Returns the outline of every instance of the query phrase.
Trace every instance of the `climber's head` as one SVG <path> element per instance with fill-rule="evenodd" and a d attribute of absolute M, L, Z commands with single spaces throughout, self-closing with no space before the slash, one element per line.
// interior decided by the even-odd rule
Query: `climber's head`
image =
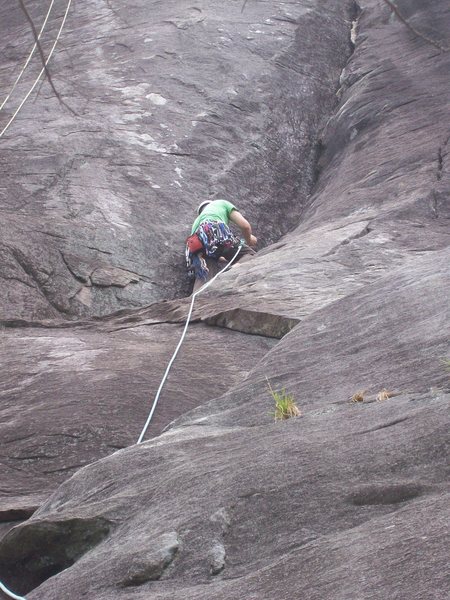
<path fill-rule="evenodd" d="M 203 210 L 211 201 L 207 200 L 205 201 L 204 201 L 199 205 L 197 211 L 199 216 Z"/>

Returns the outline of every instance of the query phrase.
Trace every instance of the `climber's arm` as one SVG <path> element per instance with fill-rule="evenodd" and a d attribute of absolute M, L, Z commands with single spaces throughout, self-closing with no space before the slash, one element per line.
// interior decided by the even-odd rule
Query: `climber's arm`
<path fill-rule="evenodd" d="M 233 210 L 230 215 L 230 220 L 240 228 L 246 242 L 250 246 L 255 246 L 257 242 L 257 238 L 252 234 L 252 229 L 250 224 L 240 212 L 236 210 Z"/>

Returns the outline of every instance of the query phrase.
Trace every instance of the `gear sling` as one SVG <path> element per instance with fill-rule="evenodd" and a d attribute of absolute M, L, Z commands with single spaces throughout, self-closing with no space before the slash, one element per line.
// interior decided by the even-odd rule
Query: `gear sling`
<path fill-rule="evenodd" d="M 186 239 L 186 263 L 190 277 L 197 277 L 204 280 L 207 280 L 208 270 L 205 258 L 212 258 L 217 260 L 222 257 L 229 261 L 237 249 L 242 244 L 240 240 L 225 223 L 214 221 L 204 221 L 199 226 L 197 230 L 190 236 Z"/>

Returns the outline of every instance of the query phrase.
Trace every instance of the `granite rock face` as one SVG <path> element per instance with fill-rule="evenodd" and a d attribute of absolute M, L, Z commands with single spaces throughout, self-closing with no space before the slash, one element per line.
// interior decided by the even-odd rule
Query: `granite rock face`
<path fill-rule="evenodd" d="M 449 495 L 447 476 L 449 401 L 448 375 L 439 359 L 449 342 L 444 331 L 448 288 L 439 287 L 447 263 L 438 255 L 424 258 L 411 270 L 405 269 L 380 280 L 384 294 L 377 283 L 367 286 L 363 294 L 354 294 L 307 318 L 276 345 L 241 384 L 217 400 L 186 415 L 166 432 L 143 445 L 125 449 L 79 471 L 54 494 L 29 521 L 9 532 L 0 547 L 2 567 L 17 590 L 28 591 L 23 573 L 35 584 L 40 574 L 36 569 L 37 557 L 52 557 L 52 544 L 31 545 L 49 523 L 58 530 L 74 518 L 83 523 L 91 518 L 112 524 L 108 538 L 95 544 L 69 569 L 61 570 L 28 595 L 34 599 L 92 595 L 96 598 L 240 598 L 244 595 L 257 598 L 382 598 L 392 592 L 399 598 L 445 598 L 449 589 L 446 575 Z M 272 407 L 265 380 L 267 375 L 276 389 L 283 385 L 295 396 L 303 416 L 275 423 L 269 415 Z M 78 536 L 65 536 L 65 553 L 78 548 Z M 367 391 L 364 402 L 350 403 L 351 394 L 364 387 Z M 392 318 L 393 306 L 404 306 L 404 323 Z M 389 390 L 389 398 L 375 400 L 381 389 Z M 169 531 L 177 549 L 166 549 Z M 348 327 L 348 314 L 352 315 L 355 327 Z M 414 330 L 404 324 L 414 320 Z"/>
<path fill-rule="evenodd" d="M 55 61 L 55 81 L 84 119 L 67 115 L 43 89 L 34 109 L 41 126 L 18 120 L 3 139 L 5 165 L 12 154 L 34 169 L 17 186 L 17 174 L 5 179 L 4 261 L 1 404 L 2 466 L 5 480 L 1 496 L 2 533 L 15 521 L 22 521 L 0 540 L 0 579 L 31 600 L 227 599 L 383 600 L 448 599 L 449 492 L 447 471 L 449 438 L 449 233 L 448 92 L 450 11 L 445 1 L 398 0 L 393 10 L 386 1 L 332 2 L 177 2 L 125 5 L 115 1 L 77 6 L 66 37 L 67 51 Z M 188 336 L 167 383 L 146 443 L 134 446 L 190 305 L 180 281 L 177 252 L 198 195 L 238 197 L 266 247 L 250 260 L 233 267 L 197 299 Z M 275 390 L 286 389 L 302 411 L 299 417 L 275 423 L 267 379 Z M 13 36 L 5 54 L 14 63 L 26 31 L 19 13 L 3 4 Z M 40 139 L 52 169 L 73 159 L 66 177 L 44 186 L 36 148 Z M 166 220 L 152 222 L 150 243 L 146 221 L 157 205 L 179 224 L 166 230 Z M 62 189 L 80 209 L 70 217 L 56 200 Z M 154 258 L 157 238 L 168 239 L 170 249 Z M 19 265 L 29 278 L 23 294 L 16 281 Z M 148 87 L 134 89 L 144 73 L 154 78 Z M 88 185 L 96 186 L 91 210 L 87 210 Z M 43 9 L 30 2 L 36 20 Z M 147 204 L 137 201 L 151 188 Z M 92 161 L 77 162 L 86 151 Z"/>
<path fill-rule="evenodd" d="M 336 84 L 351 49 L 349 31 L 354 9 L 351 1 L 329 3 L 319 0 L 298 3 L 272 2 L 191 2 L 175 0 L 129 3 L 118 0 L 85 3 L 72 9 L 62 35 L 61 45 L 50 65 L 56 89 L 76 114 L 61 106 L 45 82 L 35 102 L 27 102 L 2 139 L 0 207 L 1 223 L 0 320 L 33 319 L 98 315 L 188 293 L 188 284 L 184 272 L 183 245 L 200 199 L 219 197 L 233 198 L 252 219 L 266 245 L 295 226 L 314 182 L 319 133 L 335 104 Z M 9 90 L 33 40 L 19 7 L 5 1 L 0 6 L 2 39 L 6 39 L 0 86 Z M 32 84 L 41 64 L 34 58 L 0 116 L 3 126 Z M 44 52 L 51 47 L 67 2 L 57 0 L 41 39 Z M 27 2 L 38 29 L 46 12 L 41 2 Z M 273 218 L 274 205 L 284 218 Z"/>
<path fill-rule="evenodd" d="M 92 324 L 89 316 L 180 294 L 186 287 L 182 277 L 183 241 L 199 197 L 236 196 L 241 208 L 251 207 L 254 226 L 266 244 L 296 224 L 314 180 L 318 137 L 333 108 L 339 75 L 351 51 L 350 29 L 354 11 L 353 4 L 313 2 L 289 6 L 279 2 L 223 5 L 207 2 L 196 9 L 183 2 L 126 5 L 110 2 L 74 8 L 63 32 L 63 48 L 51 62 L 52 77 L 62 96 L 81 115 L 75 116 L 59 105 L 44 85 L 34 104 L 26 104 L 2 139 L 4 173 L 1 267 L 4 277 L 0 292 L 4 342 L 0 350 L 5 368 L 2 375 L 2 460 L 6 477 L 1 510 L 4 519 L 26 517 L 54 487 L 81 466 L 136 440 L 181 329 L 168 323 L 181 321 L 183 301 L 174 319 L 167 301 L 152 306 L 153 319 L 142 308 Z M 274 343 L 271 339 L 238 336 L 196 325 L 191 331 L 148 434 L 156 434 L 175 417 L 225 391 L 240 380 Z M 3 5 L 1 24 L 9 31 L 2 76 L 9 83 L 29 33 L 19 10 Z M 268 314 L 264 327 L 257 321 L 245 332 L 280 337 L 295 323 Z M 46 51 L 63 14 L 57 5 L 41 40 Z M 39 66 L 34 59 L 10 101 L 26 90 Z M 41 4 L 26 3 L 37 25 L 44 19 Z M 310 60 L 325 32 L 329 38 L 314 63 Z M 77 315 L 84 317 L 83 325 L 64 326 Z M 154 286 L 140 274 L 156 271 Z M 269 203 L 283 209 L 274 219 Z M 258 169 L 251 186 L 246 173 Z M 20 179 L 11 164 L 21 164 Z M 29 121 L 31 111 L 40 118 Z"/>

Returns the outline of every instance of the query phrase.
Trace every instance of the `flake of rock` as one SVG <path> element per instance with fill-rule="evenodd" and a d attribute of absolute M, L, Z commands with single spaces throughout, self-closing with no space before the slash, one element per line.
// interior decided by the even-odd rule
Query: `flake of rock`
<path fill-rule="evenodd" d="M 179 548 L 179 541 L 176 531 L 161 535 L 157 540 L 150 539 L 150 549 L 137 548 L 133 543 L 129 550 L 129 558 L 125 575 L 119 585 L 126 587 L 138 586 L 151 581 L 155 581 L 160 579 L 167 568 L 173 561 Z"/>
<path fill-rule="evenodd" d="M 110 267 L 108 268 L 98 268 L 93 271 L 90 278 L 93 285 L 104 287 L 115 286 L 123 288 L 132 283 L 136 283 L 140 281 L 140 277 L 134 273 L 131 273 L 122 269 L 119 269 Z"/>
<path fill-rule="evenodd" d="M 223 543 L 217 542 L 211 547 L 210 558 L 210 569 L 211 575 L 218 575 L 225 567 L 226 552 Z"/>

